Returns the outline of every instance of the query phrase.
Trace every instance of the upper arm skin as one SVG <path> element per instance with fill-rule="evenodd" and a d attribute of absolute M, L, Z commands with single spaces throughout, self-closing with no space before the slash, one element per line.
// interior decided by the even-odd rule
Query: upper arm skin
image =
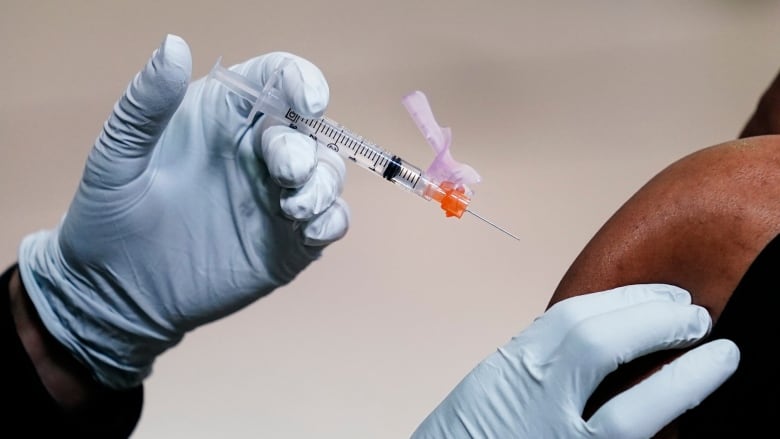
<path fill-rule="evenodd" d="M 635 283 L 666 283 L 676 285 L 691 292 L 694 303 L 705 306 L 715 322 L 742 276 L 758 254 L 780 231 L 780 135 L 735 140 L 698 151 L 672 164 L 653 178 L 626 202 L 602 227 L 580 253 L 563 277 L 551 298 L 550 304 L 572 296 Z"/>
<path fill-rule="evenodd" d="M 703 149 L 677 161 L 654 177 L 618 210 L 589 242 L 564 276 L 552 297 L 551 304 L 571 296 L 591 291 L 598 291 L 629 283 L 662 282 L 674 284 L 690 290 L 695 303 L 705 306 L 716 320 L 740 279 L 759 252 L 780 230 L 780 121 L 780 72 L 762 94 L 753 113 L 740 134 L 740 139 Z"/>
<path fill-rule="evenodd" d="M 600 229 L 576 258 L 553 293 L 549 306 L 569 297 L 629 284 L 648 283 L 664 283 L 676 285 L 690 291 L 693 303 L 706 307 L 715 324 L 733 292 L 752 263 L 764 248 L 780 231 L 780 134 L 731 141 L 698 151 L 674 163 L 658 174 L 632 196 Z M 682 352 L 666 351 L 646 356 L 623 366 L 606 378 L 591 398 L 584 414 L 586 418 L 603 402 L 646 376 Z M 677 437 L 673 422 L 655 437 Z"/>

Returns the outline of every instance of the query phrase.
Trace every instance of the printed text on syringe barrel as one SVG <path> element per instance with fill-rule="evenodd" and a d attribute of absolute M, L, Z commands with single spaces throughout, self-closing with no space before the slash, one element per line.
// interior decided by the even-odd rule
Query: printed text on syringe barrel
<path fill-rule="evenodd" d="M 422 195 L 426 187 L 417 187 L 420 180 L 425 180 L 420 169 L 397 156 L 391 154 L 362 137 L 351 132 L 339 124 L 324 117 L 319 119 L 302 117 L 292 109 L 288 109 L 284 117 L 290 122 L 290 127 L 307 134 L 316 141 L 335 151 L 344 157 L 388 180 L 401 185 L 409 191 Z M 345 147 L 349 152 L 344 151 Z"/>

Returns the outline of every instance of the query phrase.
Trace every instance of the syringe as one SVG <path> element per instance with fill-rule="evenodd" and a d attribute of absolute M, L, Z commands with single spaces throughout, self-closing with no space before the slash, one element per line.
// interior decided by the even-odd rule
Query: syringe
<path fill-rule="evenodd" d="M 445 212 L 446 216 L 461 218 L 466 211 L 516 240 L 519 238 L 474 212 L 468 209 L 471 198 L 470 190 L 464 185 L 449 181 L 437 181 L 424 173 L 420 168 L 381 148 L 377 145 L 327 117 L 313 118 L 305 118 L 297 113 L 287 104 L 277 83 L 279 74 L 284 67 L 284 63 L 280 66 L 264 86 L 260 86 L 244 76 L 222 66 L 219 59 L 209 74 L 209 78 L 217 80 L 226 86 L 231 91 L 252 105 L 247 118 L 252 121 L 258 114 L 269 115 L 286 123 L 292 128 L 313 138 L 321 145 L 337 152 L 345 159 L 398 186 L 427 200 L 437 202 Z"/>

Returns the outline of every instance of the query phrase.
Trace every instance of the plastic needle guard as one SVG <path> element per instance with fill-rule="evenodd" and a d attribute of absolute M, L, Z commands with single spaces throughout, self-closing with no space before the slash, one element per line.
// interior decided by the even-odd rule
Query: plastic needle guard
<path fill-rule="evenodd" d="M 452 156 L 450 150 L 452 140 L 451 129 L 447 127 L 441 127 L 436 121 L 429 103 L 424 93 L 420 91 L 414 91 L 403 98 L 402 102 L 428 143 L 433 149 L 436 154 L 432 162 L 425 172 L 426 176 L 437 183 L 450 182 L 456 187 L 463 187 L 465 193 L 470 193 L 469 185 L 481 182 L 481 177 L 471 166 L 456 161 Z"/>
<path fill-rule="evenodd" d="M 467 209 L 470 199 L 464 187 L 456 187 L 453 182 L 446 181 L 437 186 L 431 186 L 426 190 L 426 194 L 432 199 L 438 202 L 445 213 L 447 217 L 455 216 L 460 219 Z"/>

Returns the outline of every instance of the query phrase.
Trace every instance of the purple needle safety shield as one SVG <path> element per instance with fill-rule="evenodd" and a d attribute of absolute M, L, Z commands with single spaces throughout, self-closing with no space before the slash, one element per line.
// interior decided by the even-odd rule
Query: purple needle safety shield
<path fill-rule="evenodd" d="M 420 91 L 415 91 L 403 97 L 402 102 L 417 126 L 435 153 L 434 159 L 424 173 L 431 179 L 438 182 L 451 182 L 457 187 L 463 187 L 468 193 L 472 192 L 468 186 L 481 182 L 481 177 L 471 166 L 456 161 L 452 156 L 450 150 L 452 139 L 450 127 L 441 127 L 436 121 L 429 103 L 424 93 Z"/>

